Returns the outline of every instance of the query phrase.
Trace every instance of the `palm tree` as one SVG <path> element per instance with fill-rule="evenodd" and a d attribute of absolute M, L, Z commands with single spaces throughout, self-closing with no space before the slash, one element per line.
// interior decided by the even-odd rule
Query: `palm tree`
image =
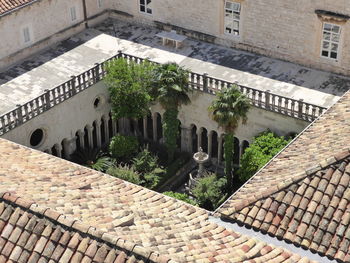
<path fill-rule="evenodd" d="M 168 158 L 169 162 L 173 160 L 176 148 L 176 141 L 179 134 L 178 130 L 179 122 L 177 119 L 178 113 L 178 107 L 181 105 L 190 103 L 190 99 L 187 93 L 191 91 L 191 89 L 188 84 L 189 71 L 180 66 L 175 63 L 166 63 L 156 68 L 154 72 L 154 88 L 152 91 L 152 96 L 157 98 L 160 103 L 165 110 L 163 118 L 163 131 L 168 152 Z"/>
<path fill-rule="evenodd" d="M 225 143 L 224 147 L 225 163 L 225 172 L 227 176 L 227 188 L 230 194 L 232 190 L 233 184 L 233 160 L 234 138 L 234 133 L 236 129 L 241 121 L 244 125 L 247 120 L 247 114 L 250 108 L 250 101 L 245 95 L 241 93 L 236 85 L 220 91 L 216 95 L 216 99 L 214 100 L 208 110 L 212 113 L 212 118 L 218 123 L 219 127 L 222 127 L 225 131 Z"/>

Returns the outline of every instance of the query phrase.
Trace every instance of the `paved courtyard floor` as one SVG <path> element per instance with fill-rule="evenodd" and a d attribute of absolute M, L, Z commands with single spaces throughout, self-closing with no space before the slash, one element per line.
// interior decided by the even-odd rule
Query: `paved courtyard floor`
<path fill-rule="evenodd" d="M 0 73 L 0 114 L 10 111 L 18 104 L 22 104 L 40 95 L 44 90 L 53 88 L 69 79 L 71 75 L 77 75 L 116 54 L 120 50 L 126 53 L 160 62 L 174 61 L 198 73 L 207 73 L 211 76 L 254 88 L 264 90 L 269 90 L 273 93 L 296 99 L 302 98 L 307 102 L 326 107 L 331 105 L 350 88 L 350 78 L 331 73 L 308 68 L 295 64 L 242 51 L 190 39 L 186 39 L 182 48 L 176 50 L 172 45 L 163 46 L 161 39 L 155 36 L 160 31 L 154 28 L 139 26 L 116 20 L 109 19 L 94 28 L 86 30 L 64 41 L 53 46 L 49 49 L 33 56 L 4 72 Z"/>

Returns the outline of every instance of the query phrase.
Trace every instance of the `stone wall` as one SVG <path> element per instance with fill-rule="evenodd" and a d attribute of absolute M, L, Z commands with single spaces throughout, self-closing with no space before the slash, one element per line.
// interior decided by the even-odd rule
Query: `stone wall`
<path fill-rule="evenodd" d="M 338 61 L 320 57 L 322 24 L 327 18 L 318 16 L 314 10 L 323 10 L 346 15 L 350 15 L 350 5 L 345 0 L 329 0 L 319 1 L 301 0 L 297 1 L 293 0 L 237 0 L 241 5 L 240 37 L 224 35 L 224 24 L 223 20 L 225 0 L 179 0 L 175 1 L 169 0 L 152 0 L 153 15 L 139 13 L 138 0 L 121 0 L 112 3 L 112 8 L 125 12 L 133 16 L 133 20 L 138 22 L 158 25 L 160 21 L 163 29 L 170 29 L 171 25 L 167 27 L 163 24 L 173 25 L 176 30 L 178 26 L 189 30 L 189 35 L 196 36 L 192 31 L 198 31 L 215 37 L 214 42 L 228 46 L 242 49 L 320 69 L 350 75 L 350 33 L 350 21 L 340 21 L 330 20 L 330 22 L 342 25 L 341 44 Z M 210 37 L 206 38 L 211 41 Z"/>

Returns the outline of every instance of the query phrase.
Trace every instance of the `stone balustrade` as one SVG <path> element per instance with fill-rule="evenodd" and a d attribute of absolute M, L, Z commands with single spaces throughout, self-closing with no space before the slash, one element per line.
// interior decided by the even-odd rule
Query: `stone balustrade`
<path fill-rule="evenodd" d="M 145 60 L 138 57 L 123 53 L 119 50 L 118 54 L 99 64 L 97 62 L 94 67 L 76 76 L 72 76 L 71 79 L 56 87 L 50 90 L 46 90 L 43 94 L 22 105 L 18 105 L 15 109 L 0 116 L 0 136 L 37 116 L 97 83 L 106 75 L 106 68 L 112 59 L 118 58 L 122 58 L 139 63 Z M 214 94 L 222 89 L 237 85 L 241 92 L 247 96 L 251 100 L 251 104 L 256 107 L 275 112 L 295 118 L 311 122 L 321 115 L 327 109 L 323 107 L 307 103 L 300 100 L 296 100 L 275 94 L 268 91 L 264 91 L 240 85 L 211 77 L 206 74 L 201 74 L 189 72 L 189 85 L 195 90 Z"/>

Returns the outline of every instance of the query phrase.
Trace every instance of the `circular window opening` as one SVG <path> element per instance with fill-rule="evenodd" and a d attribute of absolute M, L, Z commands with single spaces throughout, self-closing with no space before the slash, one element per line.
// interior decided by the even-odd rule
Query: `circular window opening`
<path fill-rule="evenodd" d="M 93 105 L 94 103 L 94 108 L 98 108 L 100 106 L 101 100 L 98 96 L 94 101 Z"/>
<path fill-rule="evenodd" d="M 38 146 L 42 141 L 44 137 L 44 131 L 41 129 L 36 129 L 32 134 L 30 138 L 30 145 L 36 147 L 34 146 Z"/>

